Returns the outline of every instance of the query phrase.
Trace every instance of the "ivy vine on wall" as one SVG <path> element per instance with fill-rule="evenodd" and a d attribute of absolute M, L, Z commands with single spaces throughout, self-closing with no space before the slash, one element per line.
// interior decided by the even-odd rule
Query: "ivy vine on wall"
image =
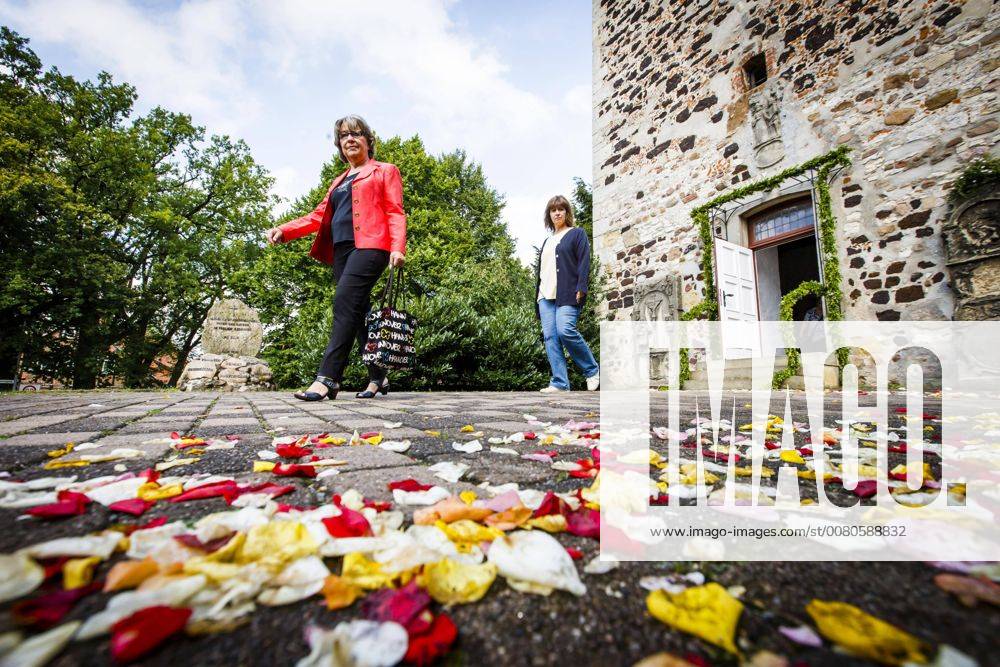
<path fill-rule="evenodd" d="M 836 220 L 832 212 L 829 180 L 833 169 L 850 167 L 849 147 L 844 145 L 799 165 L 784 170 L 774 175 L 734 189 L 692 210 L 691 217 L 697 226 L 702 246 L 701 270 L 705 291 L 705 298 L 682 315 L 681 320 L 707 319 L 718 320 L 719 315 L 714 272 L 714 242 L 710 214 L 715 207 L 755 194 L 771 191 L 788 179 L 804 175 L 811 171 L 815 172 L 816 205 L 823 263 L 823 284 L 813 281 L 800 285 L 782 298 L 780 306 L 780 318 L 785 321 L 791 321 L 793 307 L 798 300 L 810 294 L 826 298 L 826 319 L 834 321 L 843 320 L 841 278 L 836 241 Z M 800 362 L 797 352 L 789 349 L 786 353 L 788 362 L 787 368 L 774 374 L 772 385 L 777 389 L 800 369 Z M 680 351 L 680 383 L 690 378 L 690 367 L 686 348 Z M 843 351 L 837 351 L 842 367 L 845 362 Z"/>

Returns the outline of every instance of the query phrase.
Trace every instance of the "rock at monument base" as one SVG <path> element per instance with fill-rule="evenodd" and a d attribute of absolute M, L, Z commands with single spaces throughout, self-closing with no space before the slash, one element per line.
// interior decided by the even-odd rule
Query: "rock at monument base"
<path fill-rule="evenodd" d="M 234 391 L 261 391 L 273 389 L 272 373 L 266 361 L 253 356 L 260 352 L 263 332 L 257 312 L 238 299 L 226 299 L 215 304 L 208 312 L 202 331 L 202 354 L 191 356 L 178 381 L 178 387 L 184 391 L 207 390 Z"/>
<path fill-rule="evenodd" d="M 267 362 L 259 358 L 246 356 L 236 357 L 214 354 L 203 354 L 190 359 L 178 381 L 178 387 L 185 391 L 209 390 L 243 392 L 248 391 L 264 391 L 273 389 L 272 374 Z"/>

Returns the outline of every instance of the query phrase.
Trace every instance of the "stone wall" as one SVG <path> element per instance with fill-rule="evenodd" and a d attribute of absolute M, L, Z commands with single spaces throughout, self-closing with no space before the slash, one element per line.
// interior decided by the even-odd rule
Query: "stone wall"
<path fill-rule="evenodd" d="M 702 299 L 701 247 L 688 212 L 732 187 L 801 163 L 845 143 L 852 147 L 853 168 L 838 175 L 832 185 L 833 206 L 837 221 L 846 319 L 950 319 L 955 308 L 940 230 L 948 215 L 947 188 L 970 158 L 997 150 L 1000 121 L 997 96 L 1000 59 L 1000 7 L 988 0 L 808 0 L 782 3 L 764 0 L 707 0 L 654 2 L 594 0 L 594 244 L 609 275 L 606 312 L 609 319 L 628 319 L 634 302 L 636 284 L 674 273 L 681 276 L 681 308 L 687 309 Z M 776 98 L 780 139 L 775 163 L 766 167 L 751 119 L 751 96 L 743 69 L 749 58 L 764 53 L 769 80 L 761 87 Z"/>

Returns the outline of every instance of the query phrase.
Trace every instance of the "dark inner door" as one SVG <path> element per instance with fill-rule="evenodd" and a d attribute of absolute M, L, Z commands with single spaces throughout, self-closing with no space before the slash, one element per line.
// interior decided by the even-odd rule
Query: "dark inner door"
<path fill-rule="evenodd" d="M 812 234 L 778 246 L 779 283 L 782 296 L 787 294 L 804 281 L 820 281 L 816 249 L 816 240 Z M 800 300 L 793 308 L 793 320 L 802 321 L 810 308 L 816 308 L 816 312 L 822 317 L 822 308 L 820 300 L 816 297 L 808 296 Z"/>

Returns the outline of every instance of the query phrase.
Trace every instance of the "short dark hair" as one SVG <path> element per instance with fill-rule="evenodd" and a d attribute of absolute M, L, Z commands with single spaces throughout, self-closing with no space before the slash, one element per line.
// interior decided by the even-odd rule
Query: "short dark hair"
<path fill-rule="evenodd" d="M 565 221 L 567 227 L 574 227 L 574 216 L 572 206 L 567 198 L 561 195 L 556 195 L 550 199 L 546 205 L 544 216 L 544 223 L 547 230 L 551 232 L 555 232 L 555 227 L 551 219 L 550 213 L 552 209 L 560 208 L 565 211 L 566 215 Z"/>
<path fill-rule="evenodd" d="M 361 116 L 351 114 L 339 119 L 335 122 L 334 131 L 335 141 L 339 155 L 344 162 L 349 162 L 344 154 L 340 144 L 340 135 L 341 129 L 345 127 L 350 130 L 361 132 L 368 142 L 368 158 L 372 160 L 375 156 L 375 146 L 376 142 L 374 134 L 367 122 Z"/>

